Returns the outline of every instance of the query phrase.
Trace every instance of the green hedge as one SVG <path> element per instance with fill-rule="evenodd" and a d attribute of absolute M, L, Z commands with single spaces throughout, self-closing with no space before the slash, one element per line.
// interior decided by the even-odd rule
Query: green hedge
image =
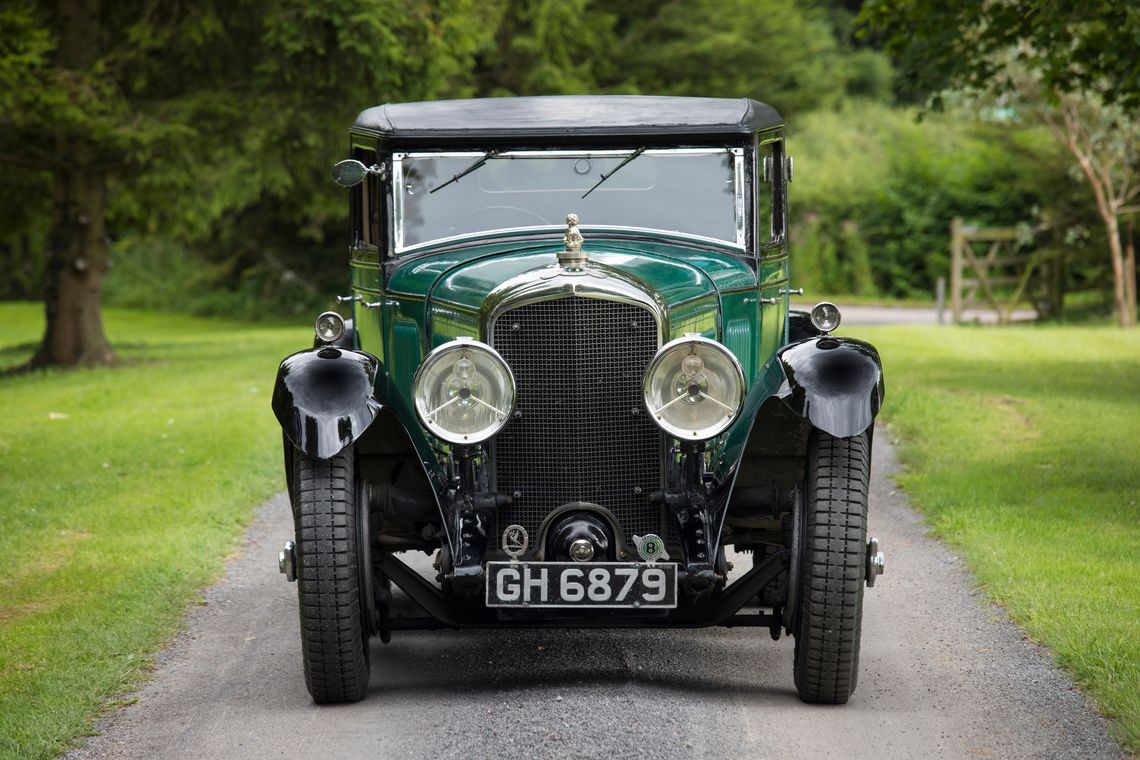
<path fill-rule="evenodd" d="M 1070 176 L 1069 158 L 1044 130 L 980 122 L 964 114 L 930 115 L 920 122 L 913 111 L 869 103 L 849 103 L 840 110 L 807 114 L 790 126 L 789 149 L 795 160 L 795 177 L 790 191 L 796 284 L 820 292 L 912 297 L 931 294 L 935 278 L 949 273 L 949 225 L 956 215 L 973 224 L 1005 226 L 1025 225 L 1027 245 L 1065 246 L 1081 252 L 1073 243 L 1097 242 L 1095 220 L 1084 185 Z"/>

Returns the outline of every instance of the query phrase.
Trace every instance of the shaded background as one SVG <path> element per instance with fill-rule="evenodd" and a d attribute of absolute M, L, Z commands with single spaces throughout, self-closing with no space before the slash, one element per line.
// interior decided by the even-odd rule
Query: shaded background
<path fill-rule="evenodd" d="M 1092 294 L 1079 303 L 1092 312 L 1112 310 L 1104 225 L 1070 155 L 1038 121 L 1013 108 L 987 108 L 968 98 L 942 99 L 945 111 L 915 118 L 939 83 L 900 76 L 884 49 L 905 29 L 859 24 L 860 0 L 691 0 L 684 2 L 560 0 L 336 0 L 315 4 L 296 0 L 225 3 L 119 2 L 103 7 L 91 0 L 65 0 L 56 4 L 15 1 L 0 16 L 0 160 L 0 299 L 39 299 L 44 293 L 45 252 L 52 244 L 52 198 L 59 195 L 58 168 L 79 161 L 106 177 L 106 229 L 111 265 L 104 282 L 104 304 L 252 319 L 307 314 L 325 307 L 344 283 L 346 250 L 346 199 L 329 179 L 329 167 L 346 153 L 346 128 L 358 111 L 381 102 L 456 97 L 586 93 L 641 93 L 755 98 L 774 105 L 789 121 L 790 150 L 797 162 L 791 200 L 796 284 L 815 294 L 929 298 L 935 278 L 948 273 L 949 220 L 958 215 L 971 224 L 1022 226 L 1025 248 L 1059 249 L 1067 253 L 1067 289 Z M 97 15 L 67 60 L 68 23 L 85 13 Z M 903 5 L 920 14 L 923 2 L 883 2 L 864 12 L 864 21 Z"/>

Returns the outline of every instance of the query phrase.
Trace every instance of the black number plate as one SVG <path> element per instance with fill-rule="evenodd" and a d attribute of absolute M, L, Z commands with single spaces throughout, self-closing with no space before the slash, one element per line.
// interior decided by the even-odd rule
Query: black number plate
<path fill-rule="evenodd" d="M 648 609 L 673 608 L 677 607 L 677 565 L 673 563 L 569 562 L 487 562 L 487 607 L 566 608 L 615 608 Z"/>

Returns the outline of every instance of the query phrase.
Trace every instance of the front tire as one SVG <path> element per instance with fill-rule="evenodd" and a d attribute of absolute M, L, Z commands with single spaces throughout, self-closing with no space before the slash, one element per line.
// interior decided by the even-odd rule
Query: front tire
<path fill-rule="evenodd" d="M 365 696 L 369 680 L 367 606 L 363 601 L 369 588 L 366 505 L 361 498 L 361 490 L 355 474 L 353 448 L 349 448 L 328 460 L 319 460 L 296 451 L 293 469 L 296 568 L 304 675 L 307 688 L 317 704 L 356 702 Z"/>
<path fill-rule="evenodd" d="M 863 595 L 865 577 L 868 488 L 870 469 L 870 446 L 867 434 L 846 438 L 837 438 L 816 430 L 809 440 L 806 485 L 796 539 L 799 552 L 797 566 L 794 678 L 800 698 L 808 703 L 845 704 L 857 685 Z"/>

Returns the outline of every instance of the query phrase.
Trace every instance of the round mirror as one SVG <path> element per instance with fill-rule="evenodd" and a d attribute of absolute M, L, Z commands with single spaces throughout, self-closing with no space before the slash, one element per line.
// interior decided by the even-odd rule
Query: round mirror
<path fill-rule="evenodd" d="M 361 183 L 369 173 L 369 169 L 361 162 L 354 159 L 347 159 L 337 163 L 333 168 L 332 175 L 334 182 L 340 186 L 347 188 L 353 187 Z"/>

